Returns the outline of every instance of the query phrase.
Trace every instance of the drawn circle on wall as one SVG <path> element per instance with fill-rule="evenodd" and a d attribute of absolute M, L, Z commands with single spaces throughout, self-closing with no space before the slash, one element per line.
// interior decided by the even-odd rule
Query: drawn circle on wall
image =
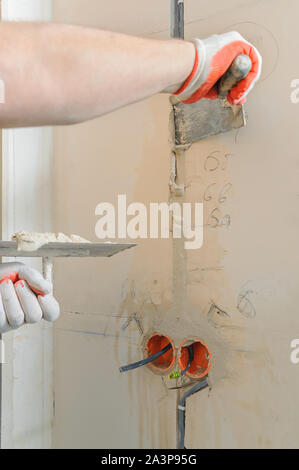
<path fill-rule="evenodd" d="M 279 45 L 277 40 L 273 33 L 269 29 L 264 26 L 254 22 L 241 22 L 239 23 L 235 23 L 225 28 L 223 32 L 235 30 L 239 32 L 244 38 L 255 46 L 259 51 L 263 60 L 262 72 L 261 77 L 257 85 L 270 77 L 275 70 L 277 66 L 279 58 Z"/>
<path fill-rule="evenodd" d="M 188 364 L 189 357 L 188 346 L 193 345 L 193 354 L 194 356 L 190 366 L 186 373 L 187 376 L 198 379 L 203 377 L 207 375 L 211 367 L 211 353 L 207 345 L 201 338 L 196 338 L 192 340 L 184 339 L 179 347 L 178 352 L 178 362 L 182 370 L 185 370 Z"/>
<path fill-rule="evenodd" d="M 145 348 L 145 356 L 146 358 L 153 355 L 157 353 L 167 346 L 171 342 L 172 348 L 161 356 L 150 363 L 148 365 L 157 372 L 164 373 L 171 369 L 174 364 L 175 360 L 175 350 L 173 342 L 169 336 L 163 335 L 159 335 L 157 332 L 150 337 L 146 343 Z"/>

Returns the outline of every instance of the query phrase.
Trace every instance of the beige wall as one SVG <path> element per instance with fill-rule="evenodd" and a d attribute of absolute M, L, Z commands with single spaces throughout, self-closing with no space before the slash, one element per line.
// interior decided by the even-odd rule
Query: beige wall
<path fill-rule="evenodd" d="M 187 406 L 187 447 L 297 447 L 296 431 L 299 417 L 296 405 L 299 377 L 297 369 L 290 361 L 290 341 L 298 335 L 298 218 L 298 108 L 290 100 L 290 82 L 299 75 L 296 64 L 298 1 L 230 1 L 228 6 L 219 0 L 212 2 L 186 0 L 186 37 L 202 36 L 231 29 L 239 30 L 260 49 L 264 59 L 263 77 L 247 104 L 248 124 L 246 129 L 201 141 L 178 158 L 178 182 L 187 185 L 185 201 L 201 202 L 211 189 L 205 205 L 204 248 L 195 252 L 184 252 L 180 243 L 164 240 L 143 240 L 136 249 L 107 260 L 61 260 L 56 263 L 55 274 L 56 292 L 64 310 L 55 330 L 55 417 L 54 440 L 56 447 L 176 447 L 176 404 L 179 392 L 168 390 L 166 381 L 145 369 L 121 376 L 117 370 L 120 365 L 140 358 L 140 326 L 132 317 L 140 318 L 143 334 L 155 329 L 173 334 L 178 342 L 183 335 L 198 335 L 208 342 L 214 357 L 210 377 L 211 389 L 191 398 Z M 170 153 L 168 123 L 170 107 L 166 96 L 158 96 L 95 121 L 74 127 L 55 129 L 55 192 L 54 210 L 56 230 L 79 234 L 95 241 L 95 207 L 100 201 L 114 202 L 118 194 L 127 194 L 128 201 L 153 202 L 169 199 Z M 130 33 L 167 37 L 169 25 L 169 1 L 111 1 L 55 0 L 55 20 L 85 24 Z M 210 215 L 215 208 L 221 216 L 230 215 L 231 225 L 215 227 Z M 209 155 L 215 151 L 220 165 L 214 170 L 209 165 Z M 224 202 L 219 202 L 219 194 L 227 183 L 230 189 Z M 208 314 L 214 304 L 228 314 L 222 317 L 214 308 L 212 319 Z"/>

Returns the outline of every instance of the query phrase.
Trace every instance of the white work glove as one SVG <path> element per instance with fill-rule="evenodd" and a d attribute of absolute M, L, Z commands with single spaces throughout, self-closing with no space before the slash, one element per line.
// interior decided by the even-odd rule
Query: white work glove
<path fill-rule="evenodd" d="M 58 318 L 60 312 L 59 305 L 52 294 L 52 286 L 38 271 L 18 262 L 0 264 L 0 333 L 4 333 L 20 327 L 25 323 L 33 324 L 38 322 L 42 319 L 52 322 Z"/>
<path fill-rule="evenodd" d="M 236 57 L 240 54 L 246 54 L 251 60 L 252 64 L 252 68 L 247 77 L 239 81 L 228 94 L 227 99 L 231 104 L 245 103 L 247 94 L 251 91 L 261 74 L 262 64 L 262 60 L 261 56 L 256 48 L 242 37 L 238 32 L 233 31 L 219 35 L 215 35 L 202 40 L 198 39 L 194 39 L 196 51 L 196 57 L 194 67 L 191 74 L 180 89 L 175 94 L 179 100 L 185 103 L 193 103 L 203 98 L 215 99 L 218 97 L 217 82 L 226 72 Z"/>

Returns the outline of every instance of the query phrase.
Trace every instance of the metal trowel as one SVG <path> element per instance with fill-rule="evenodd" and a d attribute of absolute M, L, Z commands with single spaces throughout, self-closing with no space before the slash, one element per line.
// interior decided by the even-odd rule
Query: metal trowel
<path fill-rule="evenodd" d="M 171 98 L 173 107 L 174 119 L 175 145 L 187 145 L 209 136 L 215 135 L 243 127 L 246 125 L 246 117 L 243 105 L 230 105 L 226 98 L 229 91 L 250 72 L 252 65 L 250 58 L 246 55 L 240 54 L 233 62 L 228 70 L 219 81 L 218 86 L 218 99 L 212 100 L 204 98 L 193 104 L 186 104 L 178 102 L 176 98 Z"/>
<path fill-rule="evenodd" d="M 247 55 L 240 54 L 233 62 L 227 71 L 218 83 L 218 90 L 219 98 L 215 100 L 206 99 L 202 99 L 193 104 L 185 104 L 181 102 L 173 95 L 170 100 L 173 107 L 174 127 L 174 138 L 176 146 L 188 146 L 195 142 L 204 138 L 240 128 L 246 125 L 246 117 L 243 105 L 230 105 L 226 99 L 227 93 L 235 86 L 237 82 L 245 78 L 250 71 L 252 66 L 251 60 Z M 171 10 L 171 17 L 170 27 L 171 37 L 184 39 L 184 0 L 170 0 Z"/>

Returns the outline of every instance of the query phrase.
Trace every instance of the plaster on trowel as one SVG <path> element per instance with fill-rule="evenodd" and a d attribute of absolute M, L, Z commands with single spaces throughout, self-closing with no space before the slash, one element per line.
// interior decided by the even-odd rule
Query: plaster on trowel
<path fill-rule="evenodd" d="M 230 105 L 226 98 L 228 92 L 235 86 L 237 82 L 245 78 L 250 71 L 252 66 L 250 58 L 244 54 L 240 54 L 232 63 L 228 70 L 218 82 L 218 90 L 219 98 L 214 100 L 204 98 L 192 104 L 185 104 L 181 102 L 173 95 L 170 100 L 173 107 L 174 127 L 174 140 L 176 146 L 188 146 L 197 141 L 209 136 L 220 134 L 225 132 L 246 126 L 246 118 L 243 104 L 237 105 Z M 171 36 L 184 39 L 184 0 L 171 0 Z"/>

